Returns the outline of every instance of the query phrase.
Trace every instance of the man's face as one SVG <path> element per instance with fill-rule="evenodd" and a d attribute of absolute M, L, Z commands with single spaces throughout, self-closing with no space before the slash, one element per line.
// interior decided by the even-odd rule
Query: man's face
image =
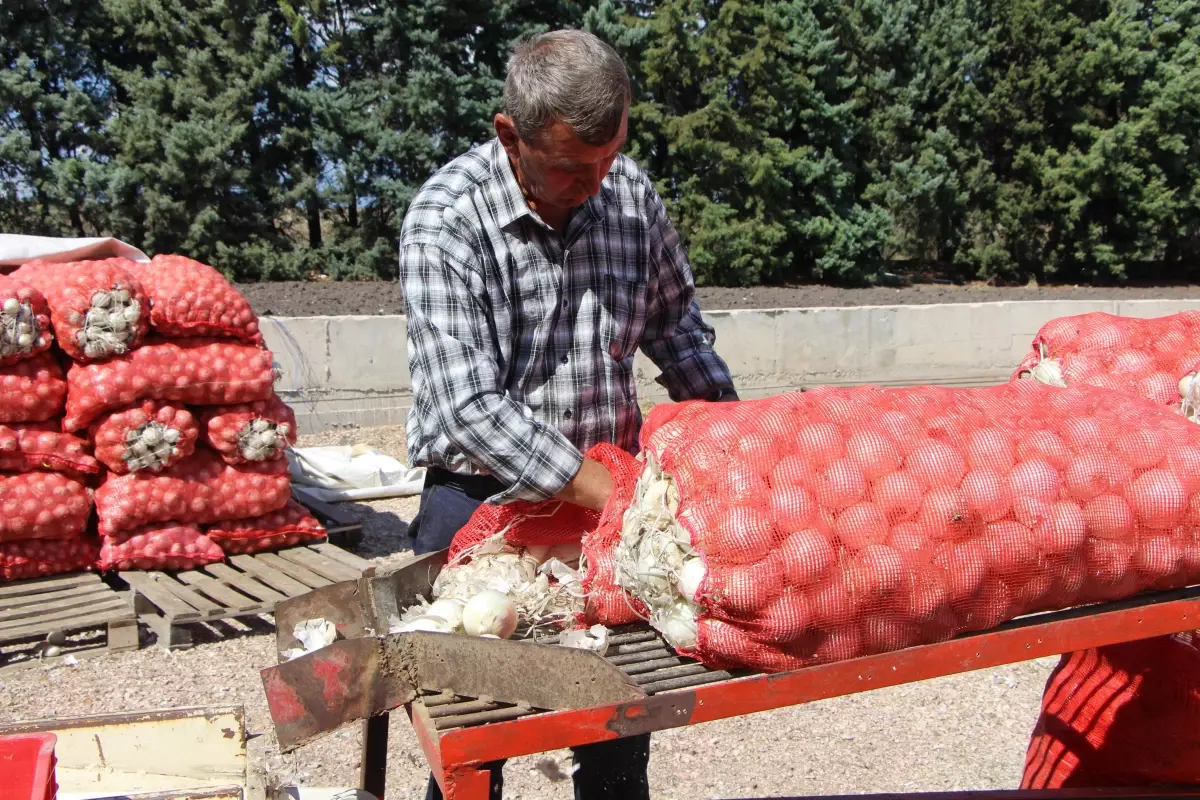
<path fill-rule="evenodd" d="M 586 144 L 561 122 L 553 122 L 538 140 L 529 143 L 520 139 L 510 119 L 502 114 L 496 117 L 496 130 L 508 154 L 522 188 L 538 206 L 561 210 L 575 208 L 599 192 L 603 180 L 626 141 L 628 113 L 627 107 L 618 131 L 610 143 L 597 147 Z"/>

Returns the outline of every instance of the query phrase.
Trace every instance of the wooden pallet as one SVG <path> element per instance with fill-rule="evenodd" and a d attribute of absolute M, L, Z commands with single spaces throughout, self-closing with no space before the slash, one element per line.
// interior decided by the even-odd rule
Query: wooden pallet
<path fill-rule="evenodd" d="M 95 628 L 107 629 L 106 650 L 116 652 L 137 649 L 139 644 L 136 614 L 129 600 L 105 584 L 97 573 L 80 573 L 19 581 L 0 585 L 0 644 L 37 641 L 54 632 L 66 633 Z"/>
<path fill-rule="evenodd" d="M 362 542 L 363 534 L 361 522 L 351 514 L 335 505 L 319 500 L 301 487 L 293 486 L 292 492 L 294 499 L 309 510 L 324 525 L 330 544 L 354 550 Z"/>
<path fill-rule="evenodd" d="M 257 554 L 229 556 L 228 563 L 218 563 L 191 570 L 175 572 L 145 571 L 120 572 L 118 576 L 129 584 L 135 595 L 134 603 L 139 619 L 158 635 L 158 644 L 173 649 L 191 646 L 191 634 L 185 625 L 272 613 L 277 602 L 304 594 L 316 588 L 359 577 L 368 562 L 332 544 L 322 543 Z"/>

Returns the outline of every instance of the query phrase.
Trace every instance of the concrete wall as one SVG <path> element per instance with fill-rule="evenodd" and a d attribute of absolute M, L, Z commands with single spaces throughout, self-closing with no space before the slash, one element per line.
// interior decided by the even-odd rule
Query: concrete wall
<path fill-rule="evenodd" d="M 1048 301 L 908 306 L 711 311 L 705 313 L 717 331 L 717 349 L 730 365 L 742 396 L 752 397 L 821 384 L 905 384 L 985 385 L 1006 380 L 1026 353 L 1033 335 L 1043 323 L 1055 317 L 1098 311 L 1133 317 L 1154 317 L 1200 308 L 1197 301 L 1138 300 L 1124 301 Z M 402 424 L 411 401 L 411 385 L 406 363 L 405 317 L 399 315 L 301 318 L 263 318 L 266 339 L 284 373 L 277 389 L 296 411 L 302 432 L 354 425 Z M 637 376 L 644 405 L 667 399 L 653 379 L 659 373 L 652 363 L 638 355 Z"/>

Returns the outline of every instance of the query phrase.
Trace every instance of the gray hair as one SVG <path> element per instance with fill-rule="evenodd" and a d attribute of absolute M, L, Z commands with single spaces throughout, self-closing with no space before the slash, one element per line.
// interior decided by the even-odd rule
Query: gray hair
<path fill-rule="evenodd" d="M 592 34 L 577 30 L 560 30 L 538 35 L 518 45 L 508 65 L 503 97 L 506 112 L 513 122 L 521 139 L 534 142 L 546 127 L 556 121 L 562 122 L 589 146 L 600 146 L 612 141 L 617 134 L 630 93 L 630 82 L 624 63 L 611 47 Z"/>

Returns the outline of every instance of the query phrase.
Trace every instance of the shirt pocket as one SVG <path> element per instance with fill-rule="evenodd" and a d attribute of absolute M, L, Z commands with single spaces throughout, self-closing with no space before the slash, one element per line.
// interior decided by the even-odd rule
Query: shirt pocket
<path fill-rule="evenodd" d="M 604 345 L 613 359 L 623 361 L 632 357 L 637 349 L 646 325 L 647 305 L 647 288 L 644 283 L 621 278 L 611 274 L 604 274 L 602 300 L 604 311 L 603 329 Z"/>

